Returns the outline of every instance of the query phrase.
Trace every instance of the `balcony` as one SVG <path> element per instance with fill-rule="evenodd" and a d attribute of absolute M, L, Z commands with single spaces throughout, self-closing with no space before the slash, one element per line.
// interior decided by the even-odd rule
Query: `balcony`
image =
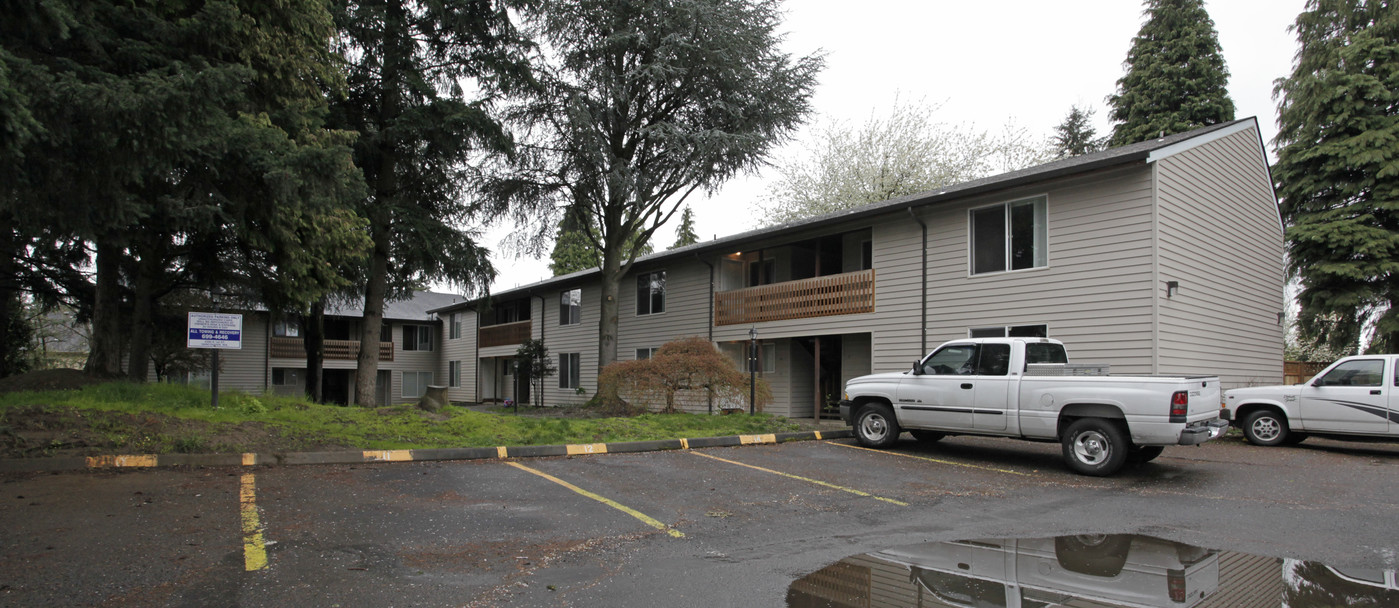
<path fill-rule="evenodd" d="M 270 343 L 270 358 L 305 359 L 305 350 L 303 338 L 295 337 L 281 337 L 273 336 Z M 360 349 L 360 342 L 356 340 L 323 340 L 323 355 L 325 360 L 357 360 Z M 395 354 L 394 342 L 379 342 L 379 361 L 393 361 Z"/>
<path fill-rule="evenodd" d="M 483 348 L 488 347 L 514 345 L 521 344 L 532 336 L 532 324 L 530 320 L 481 327 L 479 331 L 479 346 Z"/>
<path fill-rule="evenodd" d="M 875 278 L 874 269 L 860 271 L 752 287 L 715 294 L 715 326 L 874 312 Z"/>

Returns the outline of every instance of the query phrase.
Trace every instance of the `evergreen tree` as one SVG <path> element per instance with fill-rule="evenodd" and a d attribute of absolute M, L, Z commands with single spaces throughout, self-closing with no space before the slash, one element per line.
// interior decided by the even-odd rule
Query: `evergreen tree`
<path fill-rule="evenodd" d="M 1293 25 L 1301 46 L 1292 75 L 1277 82 L 1274 95 L 1279 98 L 1279 133 L 1275 141 L 1278 158 L 1273 170 L 1285 225 L 1290 269 L 1300 280 L 1298 328 L 1305 343 L 1328 345 L 1343 351 L 1368 339 L 1371 351 L 1392 352 L 1399 348 L 1399 110 L 1399 9 L 1392 0 L 1311 0 Z"/>
<path fill-rule="evenodd" d="M 780 49 L 780 6 L 778 0 L 543 0 L 526 15 L 542 44 L 548 47 L 545 83 L 520 99 L 515 114 L 534 136 L 514 157 L 508 174 L 485 184 L 483 191 L 491 199 L 535 207 L 568 208 L 592 228 L 601 258 L 601 305 L 598 340 L 599 370 L 616 359 L 622 282 L 658 228 L 670 220 L 687 197 L 699 190 L 711 191 L 730 178 L 761 165 L 769 149 L 789 134 L 805 117 L 821 60 L 815 57 L 792 58 Z"/>
<path fill-rule="evenodd" d="M 1070 112 L 1063 122 L 1055 128 L 1055 134 L 1052 138 L 1056 158 L 1062 158 L 1082 155 L 1101 150 L 1105 145 L 1104 139 L 1095 137 L 1096 131 L 1091 124 L 1091 119 L 1095 112 L 1093 109 L 1084 110 L 1074 105 Z"/>
<path fill-rule="evenodd" d="M 549 267 L 555 277 L 596 267 L 600 264 L 596 248 L 573 213 L 566 213 L 560 223 Z"/>
<path fill-rule="evenodd" d="M 694 220 L 692 209 L 687 205 L 681 213 L 680 224 L 676 231 L 677 240 L 669 249 L 673 249 L 694 244 L 700 240 L 695 231 Z"/>
<path fill-rule="evenodd" d="M 524 39 L 516 29 L 504 1 L 493 0 L 364 0 L 334 3 L 341 53 L 348 65 L 348 95 L 333 106 L 337 126 L 359 132 L 355 145 L 355 164 L 363 173 L 369 192 L 359 210 L 367 222 L 373 250 L 362 273 L 363 312 L 356 377 L 356 402 L 370 407 L 375 404 L 379 346 L 385 302 L 430 281 L 446 281 L 468 292 L 484 290 L 496 274 L 477 234 L 459 227 L 477 218 L 493 216 L 505 210 L 503 206 L 484 208 L 490 201 L 465 195 L 482 154 L 506 152 L 514 142 L 489 109 L 491 97 L 529 82 Z"/>
<path fill-rule="evenodd" d="M 1128 72 L 1117 82 L 1117 92 L 1109 97 L 1110 117 L 1115 124 L 1110 143 L 1114 147 L 1148 140 L 1234 119 L 1235 108 L 1226 88 L 1229 75 L 1219 45 L 1214 23 L 1203 6 L 1203 0 L 1146 0 L 1146 21 L 1133 41 L 1124 64 Z"/>

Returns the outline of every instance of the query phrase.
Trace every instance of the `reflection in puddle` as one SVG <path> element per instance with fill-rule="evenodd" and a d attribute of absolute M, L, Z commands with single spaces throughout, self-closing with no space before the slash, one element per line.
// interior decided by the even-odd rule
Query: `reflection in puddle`
<path fill-rule="evenodd" d="M 1160 538 L 1137 535 L 1081 535 L 1036 539 L 994 539 L 925 543 L 852 556 L 797 580 L 788 588 L 788 608 L 902 607 L 907 606 L 975 608 L 1126 607 L 1172 608 L 1219 607 L 1279 607 L 1298 608 L 1399 606 L 1399 582 L 1395 571 L 1334 568 L 1323 564 L 1200 548 Z"/>

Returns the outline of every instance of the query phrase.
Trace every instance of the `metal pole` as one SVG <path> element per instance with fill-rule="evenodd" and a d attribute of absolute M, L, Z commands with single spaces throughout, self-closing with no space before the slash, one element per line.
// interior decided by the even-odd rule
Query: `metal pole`
<path fill-rule="evenodd" d="M 755 414 L 756 391 L 756 374 L 758 362 L 756 337 L 757 333 L 755 328 L 750 329 L 750 354 L 749 358 L 750 376 L 750 415 Z"/>
<path fill-rule="evenodd" d="M 219 409 L 219 349 L 215 348 L 212 353 L 212 366 L 213 366 L 211 378 L 212 408 Z"/>

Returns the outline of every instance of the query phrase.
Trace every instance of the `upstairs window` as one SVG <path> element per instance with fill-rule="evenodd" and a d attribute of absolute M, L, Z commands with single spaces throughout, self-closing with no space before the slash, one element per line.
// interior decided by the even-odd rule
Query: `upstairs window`
<path fill-rule="evenodd" d="M 462 324 L 460 315 L 456 313 L 451 313 L 449 321 L 449 339 L 459 339 L 461 335 Z"/>
<path fill-rule="evenodd" d="M 971 263 L 972 275 L 1042 267 L 1047 265 L 1047 245 L 1046 198 L 1044 196 L 970 210 Z"/>
<path fill-rule="evenodd" d="M 403 325 L 403 343 L 402 350 L 407 351 L 433 351 L 431 326 L 423 325 Z"/>
<path fill-rule="evenodd" d="M 664 270 L 655 272 L 642 274 L 637 277 L 637 293 L 636 312 L 637 316 L 663 313 L 665 309 L 665 288 L 666 274 Z"/>
<path fill-rule="evenodd" d="M 581 324 L 581 288 L 561 292 L 560 297 L 559 320 L 559 325 L 563 326 Z"/>
<path fill-rule="evenodd" d="M 300 323 L 296 320 L 284 320 L 276 322 L 273 326 L 273 335 L 280 337 L 300 337 L 301 333 Z"/>

